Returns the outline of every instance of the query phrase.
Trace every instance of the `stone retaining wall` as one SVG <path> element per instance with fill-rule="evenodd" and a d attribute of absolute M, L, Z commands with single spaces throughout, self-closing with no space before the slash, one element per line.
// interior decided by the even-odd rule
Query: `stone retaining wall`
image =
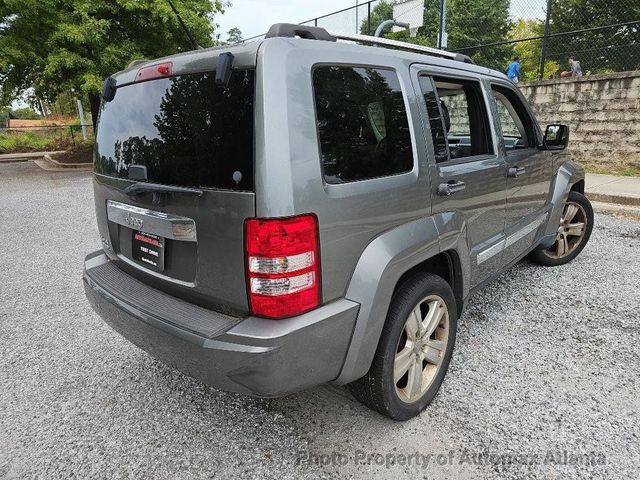
<path fill-rule="evenodd" d="M 570 79 L 546 80 L 518 85 L 533 107 L 542 128 L 548 123 L 567 123 L 570 127 L 570 151 L 574 159 L 582 163 L 591 165 L 620 164 L 640 166 L 640 71 L 635 71 L 603 75 L 586 76 L 578 80 Z"/>

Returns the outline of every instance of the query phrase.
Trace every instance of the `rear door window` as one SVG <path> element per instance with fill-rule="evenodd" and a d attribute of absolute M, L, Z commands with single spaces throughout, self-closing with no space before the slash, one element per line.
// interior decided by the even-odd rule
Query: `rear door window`
<path fill-rule="evenodd" d="M 95 171 L 101 174 L 128 179 L 131 171 L 147 173 L 141 181 L 179 186 L 251 191 L 253 185 L 254 126 L 254 70 L 233 71 L 227 87 L 215 85 L 215 72 L 199 73 L 159 79 L 119 87 L 113 100 L 102 104 L 96 139 Z"/>
<path fill-rule="evenodd" d="M 437 162 L 486 155 L 494 155 L 494 150 L 487 110 L 480 83 L 476 81 L 451 78 L 420 76 L 420 84 L 427 108 L 434 147 Z"/>
<path fill-rule="evenodd" d="M 403 95 L 397 73 L 389 69 L 340 66 L 318 66 L 313 73 L 313 81 L 320 148 L 325 181 L 332 184 L 356 181 L 405 173 L 413 170 L 413 153 L 408 119 Z"/>

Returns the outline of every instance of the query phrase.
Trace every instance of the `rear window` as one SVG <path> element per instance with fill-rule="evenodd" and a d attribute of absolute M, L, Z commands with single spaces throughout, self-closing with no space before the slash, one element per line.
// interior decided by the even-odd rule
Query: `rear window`
<path fill-rule="evenodd" d="M 128 179 L 131 166 L 146 167 L 146 182 L 192 187 L 253 191 L 254 121 L 253 113 L 255 70 L 234 71 L 227 87 L 216 86 L 214 72 L 184 75 L 138 83 L 118 88 L 114 99 L 110 102 L 103 102 L 97 129 L 95 167 L 97 173 Z M 144 168 L 131 169 L 139 174 Z"/>
<path fill-rule="evenodd" d="M 402 92 L 398 77 L 394 71 L 380 68 L 369 68 L 338 66 L 319 66 L 314 70 L 313 79 L 317 120 L 324 177 L 327 183 L 342 183 L 393 175 L 411 171 L 413 167 L 413 158 L 408 119 Z"/>

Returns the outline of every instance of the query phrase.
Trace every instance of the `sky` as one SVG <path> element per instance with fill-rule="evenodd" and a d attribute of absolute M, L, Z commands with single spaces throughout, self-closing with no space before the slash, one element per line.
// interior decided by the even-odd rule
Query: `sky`
<path fill-rule="evenodd" d="M 238 27 L 242 31 L 243 37 L 247 38 L 265 33 L 273 23 L 297 23 L 348 7 L 355 6 L 356 0 L 324 0 L 320 1 L 306 0 L 232 0 L 232 6 L 222 15 L 216 15 L 214 19 L 220 26 L 221 39 L 226 39 L 227 31 L 233 27 Z"/>

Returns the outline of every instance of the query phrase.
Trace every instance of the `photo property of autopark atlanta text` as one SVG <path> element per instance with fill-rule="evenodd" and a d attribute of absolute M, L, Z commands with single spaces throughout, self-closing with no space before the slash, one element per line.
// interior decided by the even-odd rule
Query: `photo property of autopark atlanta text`
<path fill-rule="evenodd" d="M 640 473 L 640 328 L 640 2 L 634 0 L 327 0 L 323 2 L 240 0 L 73 0 L 11 0 L 0 6 L 0 479 L 206 478 L 503 479 L 636 479 Z"/>

